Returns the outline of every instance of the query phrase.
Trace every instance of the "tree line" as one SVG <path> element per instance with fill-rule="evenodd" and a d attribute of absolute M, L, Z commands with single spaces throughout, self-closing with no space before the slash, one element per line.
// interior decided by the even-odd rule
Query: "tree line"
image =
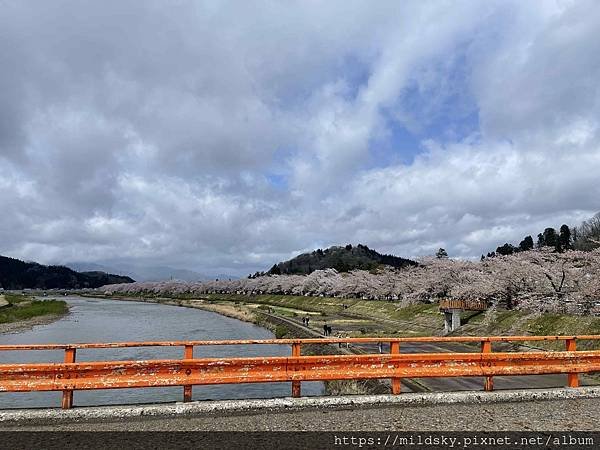
<path fill-rule="evenodd" d="M 540 249 L 547 248 L 559 253 L 566 251 L 573 250 L 590 251 L 600 247 L 600 213 L 598 213 L 590 219 L 582 222 L 581 226 L 570 228 L 567 224 L 563 224 L 558 231 L 554 227 L 549 227 L 537 235 L 537 239 L 535 243 L 531 235 L 525 236 L 523 240 L 517 245 L 506 243 L 502 246 L 498 246 L 496 250 L 481 256 L 481 260 L 498 255 L 506 256 L 525 251 L 531 250 L 535 248 Z"/>
<path fill-rule="evenodd" d="M 345 299 L 355 298 L 398 302 L 406 305 L 419 302 L 436 302 L 442 299 L 456 299 L 484 301 L 502 308 L 545 312 L 589 315 L 600 314 L 600 248 L 592 251 L 566 251 L 559 253 L 548 247 L 544 247 L 507 256 L 499 255 L 481 262 L 432 257 L 419 258 L 419 265 L 397 269 L 386 266 L 375 271 L 355 270 L 341 274 L 334 269 L 317 270 L 308 275 L 276 275 L 227 281 L 189 282 L 172 281 L 135 283 L 106 286 L 100 289 L 107 295 L 180 296 L 199 296 L 208 294 L 324 296 Z M 339 305 L 346 303 L 340 300 Z"/>

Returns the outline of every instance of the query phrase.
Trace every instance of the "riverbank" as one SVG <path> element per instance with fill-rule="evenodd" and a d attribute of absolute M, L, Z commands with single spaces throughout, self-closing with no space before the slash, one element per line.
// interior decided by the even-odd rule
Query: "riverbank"
<path fill-rule="evenodd" d="M 347 299 L 323 297 L 311 297 L 284 295 L 262 295 L 210 294 L 195 296 L 187 294 L 174 294 L 170 296 L 154 297 L 150 294 L 146 296 L 108 296 L 132 300 L 157 301 L 198 307 L 256 323 L 260 321 L 266 311 L 301 324 L 303 316 L 309 318 L 309 329 L 321 334 L 325 324 L 332 327 L 334 335 L 341 335 L 349 337 L 401 337 L 440 336 L 444 334 L 444 320 L 437 303 L 402 304 L 397 302 L 357 299 Z M 537 311 L 497 309 L 493 308 L 486 311 L 466 311 L 461 314 L 461 327 L 450 335 L 459 336 L 514 335 L 589 335 L 600 334 L 600 317 L 544 313 Z M 536 343 L 545 350 L 562 350 L 563 346 L 558 342 Z M 584 341 L 577 347 L 584 350 L 599 349 L 600 342 Z"/>
<path fill-rule="evenodd" d="M 357 299 L 349 299 L 277 295 L 261 295 L 249 296 L 230 294 L 209 294 L 200 297 L 206 301 L 213 303 L 249 305 L 256 307 L 271 308 L 280 314 L 298 321 L 304 315 L 309 314 L 311 327 L 319 332 L 325 323 L 332 327 L 335 334 L 339 333 L 351 337 L 381 336 L 400 337 L 439 336 L 444 335 L 444 320 L 437 303 L 402 304 L 397 302 Z M 485 311 L 464 311 L 461 315 L 461 327 L 450 335 L 457 336 L 517 335 L 593 335 L 600 334 L 600 316 L 587 315 L 587 316 L 547 313 L 531 310 L 510 310 L 498 308 L 492 308 Z M 546 350 L 564 350 L 560 342 L 544 342 L 535 345 Z M 578 347 L 583 350 L 594 350 L 600 348 L 600 341 L 582 341 Z"/>
<path fill-rule="evenodd" d="M 28 319 L 16 322 L 6 323 L 0 323 L 0 334 L 4 334 L 17 333 L 29 330 L 36 326 L 49 324 L 62 319 L 70 313 L 66 312 L 62 314 L 52 314 L 41 316 L 35 317 Z"/>
<path fill-rule="evenodd" d="M 263 322 L 256 316 L 252 310 L 244 306 L 224 304 L 218 304 L 202 301 L 204 300 L 183 300 L 160 297 L 155 298 L 133 297 L 115 297 L 95 295 L 79 294 L 82 297 L 89 297 L 93 298 L 100 297 L 112 300 L 118 300 L 147 303 L 151 303 L 199 309 L 219 314 L 223 316 L 258 325 L 268 329 L 273 332 L 275 331 L 275 325 Z"/>
<path fill-rule="evenodd" d="M 58 320 L 64 317 L 69 313 L 69 309 L 65 301 L 52 299 L 44 300 L 37 300 L 32 297 L 14 294 L 5 294 L 1 296 L 4 305 L 0 310 L 0 334 L 21 332 L 33 328 L 34 326 L 48 324 Z"/>
<path fill-rule="evenodd" d="M 211 294 L 196 296 L 185 294 L 175 294 L 171 297 L 115 297 L 128 300 L 156 302 L 208 310 L 251 322 L 274 331 L 278 337 L 300 338 L 321 337 L 324 324 L 333 328 L 332 337 L 411 337 L 443 335 L 443 318 L 437 304 L 422 303 L 407 305 L 388 301 L 276 295 L 259 295 Z M 589 335 L 600 334 L 600 317 L 589 317 L 550 314 L 530 311 L 491 309 L 486 311 L 464 312 L 461 316 L 461 328 L 450 335 L 457 336 L 523 335 Z M 447 380 L 433 378 L 403 379 L 403 390 L 420 392 L 462 389 L 480 390 L 482 381 L 476 378 L 466 378 Z M 500 377 L 495 385 L 499 389 L 517 389 L 527 387 L 545 388 L 565 385 L 561 375 L 543 375 L 526 377 Z M 374 383 L 355 383 L 335 382 L 326 384 L 326 392 L 331 395 L 383 393 L 390 389 L 387 379 Z M 478 343 L 408 344 L 403 345 L 402 351 L 410 353 L 466 352 L 479 351 Z M 388 348 L 379 349 L 376 343 L 353 345 L 349 348 L 340 348 L 336 345 L 303 349 L 303 354 L 320 354 L 315 352 L 357 354 L 387 352 Z M 534 343 L 495 343 L 493 351 L 564 350 L 563 341 L 538 341 Z M 600 348 L 600 341 L 582 340 L 578 344 L 578 350 L 594 350 Z M 593 375 L 581 376 L 582 384 L 598 384 L 599 380 Z M 303 324 L 303 318 L 309 318 L 309 327 Z"/>

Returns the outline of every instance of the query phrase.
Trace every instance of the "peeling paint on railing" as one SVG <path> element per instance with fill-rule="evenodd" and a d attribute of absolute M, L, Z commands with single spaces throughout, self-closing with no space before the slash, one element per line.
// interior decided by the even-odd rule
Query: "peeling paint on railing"
<path fill-rule="evenodd" d="M 69 409 L 73 403 L 73 391 L 77 390 L 177 386 L 184 386 L 184 401 L 191 401 L 191 385 L 203 385 L 269 382 L 292 382 L 292 395 L 297 398 L 301 395 L 300 382 L 351 379 L 392 379 L 392 393 L 400 394 L 400 382 L 401 378 L 486 376 L 485 390 L 493 390 L 492 376 L 513 375 L 567 374 L 567 386 L 579 387 L 578 374 L 600 371 L 600 351 L 576 351 L 576 340 L 600 340 L 600 335 L 586 336 L 518 336 L 462 337 L 376 338 L 307 339 L 142 342 L 20 345 L 0 345 L 0 351 L 28 351 L 58 349 L 65 349 L 65 363 L 0 364 L 0 392 L 63 391 L 62 408 Z M 151 346 L 184 346 L 184 359 L 121 361 L 75 362 L 75 351 L 83 349 L 141 347 Z M 249 345 L 272 344 L 292 345 L 292 357 L 216 358 L 193 358 L 193 347 L 207 345 Z M 385 342 L 390 344 L 390 354 L 300 356 L 302 345 L 339 343 Z M 403 342 L 481 342 L 481 352 L 469 353 L 421 353 L 401 354 L 399 345 Z M 537 341 L 565 340 L 567 351 L 533 352 L 492 352 L 491 342 Z"/>

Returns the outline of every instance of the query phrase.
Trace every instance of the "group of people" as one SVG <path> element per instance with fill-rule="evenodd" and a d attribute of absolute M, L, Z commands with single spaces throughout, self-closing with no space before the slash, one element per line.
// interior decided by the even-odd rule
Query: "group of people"
<path fill-rule="evenodd" d="M 332 332 L 332 327 L 325 323 L 323 326 L 323 335 L 326 336 L 331 336 Z M 308 316 L 304 316 L 302 319 L 302 322 L 304 326 L 308 327 L 309 325 L 309 320 L 310 320 Z"/>

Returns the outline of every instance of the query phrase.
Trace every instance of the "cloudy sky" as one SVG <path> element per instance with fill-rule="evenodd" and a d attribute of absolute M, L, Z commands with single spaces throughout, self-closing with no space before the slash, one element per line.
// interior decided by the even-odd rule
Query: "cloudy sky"
<path fill-rule="evenodd" d="M 333 244 L 362 243 L 383 252 L 407 256 L 429 254 L 444 246 L 452 257 L 476 257 L 507 241 L 518 243 L 522 237 L 562 223 L 577 224 L 600 209 L 600 4 L 596 1 L 294 1 L 47 1 L 0 0 L 0 254 L 47 263 L 76 261 L 167 265 L 210 273 L 244 274 L 264 269 L 299 252 Z"/>

